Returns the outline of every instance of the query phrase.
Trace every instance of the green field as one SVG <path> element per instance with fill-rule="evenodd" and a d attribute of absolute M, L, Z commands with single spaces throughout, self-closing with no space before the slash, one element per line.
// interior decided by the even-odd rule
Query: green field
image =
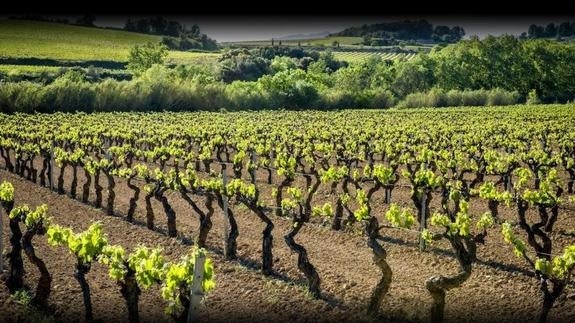
<path fill-rule="evenodd" d="M 351 63 L 360 62 L 364 61 L 370 57 L 378 56 L 386 60 L 398 60 L 402 59 L 409 60 L 415 57 L 417 55 L 414 53 L 400 53 L 378 52 L 369 52 L 351 51 L 341 52 L 335 51 L 333 53 L 335 58 L 339 60 L 345 61 Z"/>
<path fill-rule="evenodd" d="M 99 60 L 121 62 L 127 61 L 130 47 L 150 41 L 158 42 L 161 40 L 161 36 L 148 35 L 122 31 L 97 28 L 93 28 L 46 22 L 18 20 L 1 20 L 0 25 L 0 57 L 21 58 L 36 58 L 62 60 Z M 205 53 L 174 51 L 169 51 L 168 63 L 194 63 L 200 59 L 217 57 L 218 53 Z"/>
<path fill-rule="evenodd" d="M 214 62 L 220 57 L 221 53 L 207 52 L 194 52 L 174 51 L 170 51 L 168 56 L 167 63 L 172 64 L 202 64 Z"/>
<path fill-rule="evenodd" d="M 273 43 L 275 46 L 280 44 L 288 46 L 295 46 L 299 45 L 304 46 L 322 46 L 331 47 L 336 40 L 340 45 L 345 46 L 359 45 L 362 41 L 362 37 L 344 37 L 340 36 L 336 37 L 335 36 L 331 37 L 313 39 L 291 40 L 281 40 L 275 39 Z M 225 44 L 229 45 L 244 46 L 272 46 L 272 40 L 270 39 L 268 40 L 248 41 L 230 42 Z"/>
<path fill-rule="evenodd" d="M 31 65 L 0 65 L 0 73 L 10 74 L 31 73 L 37 73 L 45 71 L 48 72 L 54 72 L 58 71 L 61 67 L 55 66 L 32 65 Z"/>
<path fill-rule="evenodd" d="M 333 36 L 333 37 L 322 38 L 316 39 L 300 40 L 302 45 L 319 46 L 332 46 L 334 41 L 336 41 L 341 45 L 356 45 L 361 44 L 363 38 L 359 37 L 345 37 L 341 36 L 337 37 Z M 293 41 L 289 40 L 291 41 L 286 41 L 286 43 L 298 43 L 298 41 Z"/>

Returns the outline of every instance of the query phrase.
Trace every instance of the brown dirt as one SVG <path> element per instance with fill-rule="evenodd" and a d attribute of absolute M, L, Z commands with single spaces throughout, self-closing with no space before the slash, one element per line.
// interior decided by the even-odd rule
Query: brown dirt
<path fill-rule="evenodd" d="M 235 206 L 240 234 L 238 238 L 238 261 L 225 261 L 222 256 L 223 216 L 218 207 L 213 218 L 214 225 L 208 239 L 210 255 L 215 262 L 216 288 L 207 298 L 200 319 L 207 321 L 371 321 L 364 314 L 371 291 L 379 279 L 378 269 L 371 260 L 371 252 L 357 226 L 345 232 L 336 232 L 318 223 L 307 224 L 295 240 L 306 247 L 322 281 L 323 299 L 314 300 L 306 295 L 302 275 L 296 267 L 296 255 L 292 253 L 282 238 L 291 228 L 290 220 L 271 216 L 274 223 L 274 277 L 266 277 L 258 272 L 261 261 L 261 232 L 264 226 L 255 215 L 245 208 Z M 535 278 L 529 274 L 523 260 L 515 257 L 495 228 L 488 236 L 486 245 L 478 249 L 478 261 L 469 280 L 462 287 L 447 292 L 445 320 L 449 322 L 522 321 L 536 321 L 540 310 L 541 298 Z M 382 232 L 388 238 L 384 245 L 388 253 L 387 260 L 393 271 L 392 285 L 381 306 L 378 321 L 429 321 L 431 298 L 424 286 L 429 277 L 439 274 L 449 275 L 458 272 L 457 264 L 446 243 L 437 243 L 426 252 L 418 252 L 415 232 L 389 229 Z M 0 179 L 12 182 L 16 189 L 16 204 L 28 203 L 33 206 L 47 202 L 53 222 L 82 230 L 95 220 L 101 220 L 111 243 L 120 244 L 129 249 L 139 244 L 163 247 L 169 259 L 175 260 L 190 248 L 177 239 L 171 239 L 160 233 L 166 229 L 164 214 L 160 204 L 153 200 L 158 229 L 152 232 L 143 226 L 128 223 L 121 217 L 106 216 L 105 212 L 53 192 L 1 169 Z M 36 237 L 34 241 L 39 256 L 46 262 L 54 280 L 50 303 L 55 310 L 54 317 L 59 321 L 81 321 L 84 313 L 80 289 L 73 277 L 74 259 L 63 247 L 49 247 L 44 237 Z M 87 277 L 90 284 L 95 318 L 105 321 L 127 321 L 127 310 L 118 288 L 108 275 L 104 265 L 95 264 Z M 143 321 L 166 321 L 163 311 L 164 304 L 157 286 L 141 293 L 140 314 Z M 174 194 L 167 194 L 177 214 L 178 231 L 187 237 L 195 237 L 199 223 L 196 216 L 183 200 Z M 14 322 L 31 319 L 22 306 L 16 303 L 2 283 L 0 287 L 0 320 Z M 575 321 L 574 296 L 575 288 L 569 286 L 561 300 L 550 313 L 549 321 Z M 117 180 L 115 214 L 125 214 L 132 193 L 123 180 Z M 564 211 L 554 231 L 573 229 L 574 225 L 573 214 Z M 564 245 L 575 242 L 575 238 L 555 233 L 553 237 L 555 242 L 554 249 L 558 254 Z M 33 286 L 38 278 L 35 268 L 25 258 L 26 282 Z M 381 218 L 388 205 L 382 204 L 383 192 L 377 192 L 373 204 L 375 213 Z M 393 200 L 409 206 L 408 189 L 396 188 L 393 193 Z M 136 212 L 136 220 L 145 221 L 143 191 Z M 323 184 L 317 195 L 317 202 L 332 199 Z M 486 204 L 475 200 L 471 209 L 479 214 L 487 209 Z M 8 246 L 9 228 L 4 220 L 4 243 Z M 504 218 L 514 219 L 513 209 L 501 212 Z M 106 177 L 102 176 L 104 204 L 107 196 Z M 71 168 L 67 169 L 65 184 L 69 190 Z M 79 172 L 79 194 L 83 180 L 83 172 Z M 433 198 L 432 209 L 438 207 L 438 198 Z M 270 193 L 264 189 L 264 197 Z M 90 198 L 94 200 L 93 189 Z"/>

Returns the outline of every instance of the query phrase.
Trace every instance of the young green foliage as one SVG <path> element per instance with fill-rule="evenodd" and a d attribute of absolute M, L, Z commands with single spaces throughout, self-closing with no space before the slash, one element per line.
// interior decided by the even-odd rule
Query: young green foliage
<path fill-rule="evenodd" d="M 103 249 L 107 244 L 107 239 L 102 230 L 102 224 L 99 222 L 94 222 L 87 230 L 76 234 L 69 228 L 62 227 L 58 225 L 53 225 L 49 227 L 47 231 L 48 239 L 48 243 L 53 246 L 58 245 L 65 245 L 75 255 L 81 264 L 89 264 L 101 254 Z"/>
<path fill-rule="evenodd" d="M 416 219 L 414 213 L 408 208 L 400 208 L 396 203 L 392 203 L 389 210 L 385 214 L 386 219 L 395 227 L 404 228 L 410 228 L 414 224 Z"/>
<path fill-rule="evenodd" d="M 181 258 L 180 262 L 167 265 L 164 278 L 164 282 L 161 291 L 161 295 L 168 303 L 166 309 L 166 313 L 171 314 L 181 311 L 182 307 L 180 295 L 189 296 L 194 276 L 194 267 L 197 257 L 201 255 L 206 255 L 206 250 L 195 248 L 191 253 Z M 214 271 L 212 260 L 206 257 L 204 264 L 202 287 L 204 294 L 215 288 Z"/>
<path fill-rule="evenodd" d="M 14 188 L 13 186 L 10 182 L 4 181 L 0 184 L 0 202 L 10 202 L 14 200 Z"/>

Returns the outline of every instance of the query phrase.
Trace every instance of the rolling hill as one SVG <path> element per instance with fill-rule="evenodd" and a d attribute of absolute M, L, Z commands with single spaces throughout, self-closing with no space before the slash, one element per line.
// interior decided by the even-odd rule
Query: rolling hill
<path fill-rule="evenodd" d="M 150 41 L 159 42 L 163 36 L 149 35 L 110 29 L 94 28 L 46 22 L 38 21 L 14 20 L 0 20 L 0 56 L 3 60 L 12 59 L 11 64 L 18 64 L 17 59 L 43 59 L 67 61 L 96 61 L 127 62 L 129 51 L 132 46 Z M 168 62 L 191 62 L 208 57 L 216 57 L 218 53 L 205 53 L 174 51 L 169 51 Z"/>

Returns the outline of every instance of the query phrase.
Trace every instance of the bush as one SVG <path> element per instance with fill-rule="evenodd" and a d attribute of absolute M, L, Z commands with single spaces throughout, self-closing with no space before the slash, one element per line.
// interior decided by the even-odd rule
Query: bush
<path fill-rule="evenodd" d="M 158 44 L 151 42 L 149 42 L 143 45 L 135 45 L 130 51 L 129 55 L 127 68 L 135 75 L 139 75 L 151 67 L 155 64 L 163 64 L 165 59 L 168 54 L 168 48 L 163 44 Z"/>
<path fill-rule="evenodd" d="M 254 55 L 246 49 L 239 50 L 232 50 L 228 51 L 222 55 L 219 61 L 217 73 L 217 78 L 227 83 L 230 83 L 237 80 L 254 81 L 258 79 L 262 76 L 270 73 L 270 61 L 262 57 Z"/>
<path fill-rule="evenodd" d="M 528 105 L 532 105 L 541 104 L 541 100 L 539 98 L 535 89 L 533 89 L 528 93 L 526 103 Z"/>
<path fill-rule="evenodd" d="M 491 106 L 496 105 L 500 106 L 505 105 L 512 105 L 517 103 L 520 97 L 518 92 L 514 91 L 510 92 L 499 88 L 496 88 L 489 91 L 487 106 Z"/>
<path fill-rule="evenodd" d="M 399 103 L 398 107 L 403 108 L 434 107 L 457 106 L 482 106 L 505 105 L 512 105 L 517 103 L 520 97 L 517 91 L 510 92 L 502 89 L 482 90 L 451 90 L 447 92 L 441 89 L 434 88 L 429 91 L 422 93 L 421 92 L 410 94 L 403 100 Z"/>

